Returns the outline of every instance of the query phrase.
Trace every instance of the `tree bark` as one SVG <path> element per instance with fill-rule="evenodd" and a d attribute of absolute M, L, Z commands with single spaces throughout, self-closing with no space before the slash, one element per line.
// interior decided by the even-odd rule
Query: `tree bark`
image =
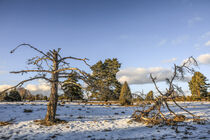
<path fill-rule="evenodd" d="M 52 77 L 51 81 L 52 79 L 51 86 L 51 92 L 49 102 L 47 108 L 47 112 L 45 117 L 45 121 L 48 122 L 55 122 L 55 118 L 57 106 L 58 98 L 58 73 L 52 73 Z M 53 54 L 54 59 L 53 66 L 53 71 L 57 71 L 58 69 L 58 55 L 56 51 L 54 49 Z"/>

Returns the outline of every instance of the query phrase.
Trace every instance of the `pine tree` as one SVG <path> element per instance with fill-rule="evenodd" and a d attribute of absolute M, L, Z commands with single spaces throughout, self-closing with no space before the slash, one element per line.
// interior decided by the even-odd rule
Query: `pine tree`
<path fill-rule="evenodd" d="M 149 91 L 145 99 L 145 100 L 149 101 L 154 100 L 153 91 Z"/>
<path fill-rule="evenodd" d="M 132 97 L 130 89 L 126 81 L 125 81 L 121 89 L 120 97 L 119 100 L 121 105 L 128 105 L 132 104 Z"/>
<path fill-rule="evenodd" d="M 207 97 L 208 94 L 207 89 L 208 84 L 206 83 L 207 79 L 203 74 L 199 72 L 195 72 L 191 80 L 188 84 L 189 84 L 189 88 L 191 91 L 192 96 L 201 97 Z"/>
<path fill-rule="evenodd" d="M 11 90 L 8 95 L 3 98 L 7 101 L 21 101 L 21 97 L 18 91 L 16 90 Z"/>
<path fill-rule="evenodd" d="M 62 88 L 64 92 L 64 96 L 68 98 L 69 100 L 70 98 L 70 101 L 74 100 L 78 100 L 83 99 L 83 94 L 81 86 L 78 82 L 78 77 L 79 77 L 78 73 L 74 72 L 73 71 L 70 75 L 69 73 L 69 78 L 65 81 L 64 82 L 62 86 Z"/>
<path fill-rule="evenodd" d="M 118 100 L 120 95 L 121 85 L 119 81 L 117 80 L 116 75 L 121 65 L 116 58 L 112 58 L 114 59 L 106 59 L 104 62 L 100 61 L 91 67 L 92 72 L 90 80 L 92 84 L 87 87 L 87 90 L 91 92 L 92 94 L 91 96 L 96 98 L 100 100 L 106 100 L 104 101 L 111 100 Z"/>

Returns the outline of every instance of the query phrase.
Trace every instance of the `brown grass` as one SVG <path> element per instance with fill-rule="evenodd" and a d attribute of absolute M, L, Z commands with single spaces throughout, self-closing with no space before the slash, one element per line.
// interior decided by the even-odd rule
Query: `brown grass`
<path fill-rule="evenodd" d="M 4 126 L 12 124 L 11 122 L 5 121 L 0 121 L 0 126 Z"/>
<path fill-rule="evenodd" d="M 65 124 L 68 122 L 64 120 L 61 120 L 57 118 L 55 121 L 56 122 L 47 122 L 44 120 L 34 120 L 35 124 L 40 125 L 49 126 L 61 124 Z"/>

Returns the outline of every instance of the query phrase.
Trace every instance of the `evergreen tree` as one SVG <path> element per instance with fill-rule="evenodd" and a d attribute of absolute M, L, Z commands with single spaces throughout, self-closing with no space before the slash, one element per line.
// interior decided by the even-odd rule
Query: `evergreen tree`
<path fill-rule="evenodd" d="M 121 85 L 119 81 L 117 80 L 116 75 L 121 65 L 116 58 L 112 58 L 114 59 L 106 59 L 103 64 L 102 60 L 96 63 L 96 64 L 91 67 L 92 73 L 91 78 L 88 79 L 91 80 L 92 85 L 89 85 L 86 89 L 92 93 L 92 97 L 94 97 L 100 100 L 118 100 L 119 98 L 121 87 Z"/>
<path fill-rule="evenodd" d="M 18 91 L 16 90 L 11 90 L 8 95 L 4 97 L 4 100 L 9 101 L 21 101 L 21 97 Z"/>
<path fill-rule="evenodd" d="M 64 82 L 62 86 L 62 88 L 64 92 L 64 96 L 71 100 L 71 101 L 74 100 L 78 100 L 83 99 L 83 94 L 81 86 L 78 82 L 79 75 L 77 74 L 79 73 L 73 72 L 70 75 L 69 73 L 69 78 L 65 81 Z"/>
<path fill-rule="evenodd" d="M 121 105 L 128 105 L 132 104 L 132 95 L 129 87 L 126 81 L 125 81 L 122 87 L 120 94 L 119 100 Z"/>
<path fill-rule="evenodd" d="M 208 93 L 207 90 L 208 84 L 206 83 L 207 79 L 203 74 L 199 72 L 195 72 L 194 75 L 193 74 L 191 81 L 187 84 L 189 84 L 189 88 L 191 91 L 192 96 L 201 97 L 207 97 Z"/>
<path fill-rule="evenodd" d="M 149 101 L 154 100 L 153 91 L 149 91 L 147 95 L 146 96 L 145 100 Z"/>

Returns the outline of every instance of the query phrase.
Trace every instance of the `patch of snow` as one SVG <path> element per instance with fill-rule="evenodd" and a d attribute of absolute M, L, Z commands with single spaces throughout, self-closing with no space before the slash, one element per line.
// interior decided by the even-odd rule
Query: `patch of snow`
<path fill-rule="evenodd" d="M 198 124 L 191 122 L 185 123 L 177 128 L 178 130 L 172 126 L 154 126 L 150 128 L 140 123 L 134 122 L 130 123 L 129 121 L 132 114 L 136 109 L 141 109 L 141 107 L 123 107 L 115 105 L 108 106 L 96 105 L 89 105 L 73 103 L 68 103 L 63 106 L 58 105 L 57 112 L 57 118 L 68 121 L 68 123 L 51 126 L 42 126 L 34 124 L 33 120 L 42 119 L 44 118 L 47 110 L 47 102 L 0 102 L 0 121 L 6 121 L 13 120 L 13 125 L 1 126 L 0 133 L 0 139 L 38 139 L 36 140 L 45 139 L 57 139 L 61 140 L 70 139 L 72 140 L 85 139 L 89 140 L 94 139 L 163 139 L 182 139 L 186 138 L 191 139 L 197 139 L 201 138 L 206 139 L 210 139 L 210 125 L 209 121 L 210 117 L 210 102 L 184 102 L 179 104 L 184 107 L 196 115 L 202 116 L 200 117 L 209 120 L 205 125 Z M 172 103 L 169 103 L 172 109 L 182 114 L 189 116 L 178 108 Z M 34 111 L 25 113 L 23 109 L 30 109 Z M 161 110 L 167 113 L 166 107 Z"/>

